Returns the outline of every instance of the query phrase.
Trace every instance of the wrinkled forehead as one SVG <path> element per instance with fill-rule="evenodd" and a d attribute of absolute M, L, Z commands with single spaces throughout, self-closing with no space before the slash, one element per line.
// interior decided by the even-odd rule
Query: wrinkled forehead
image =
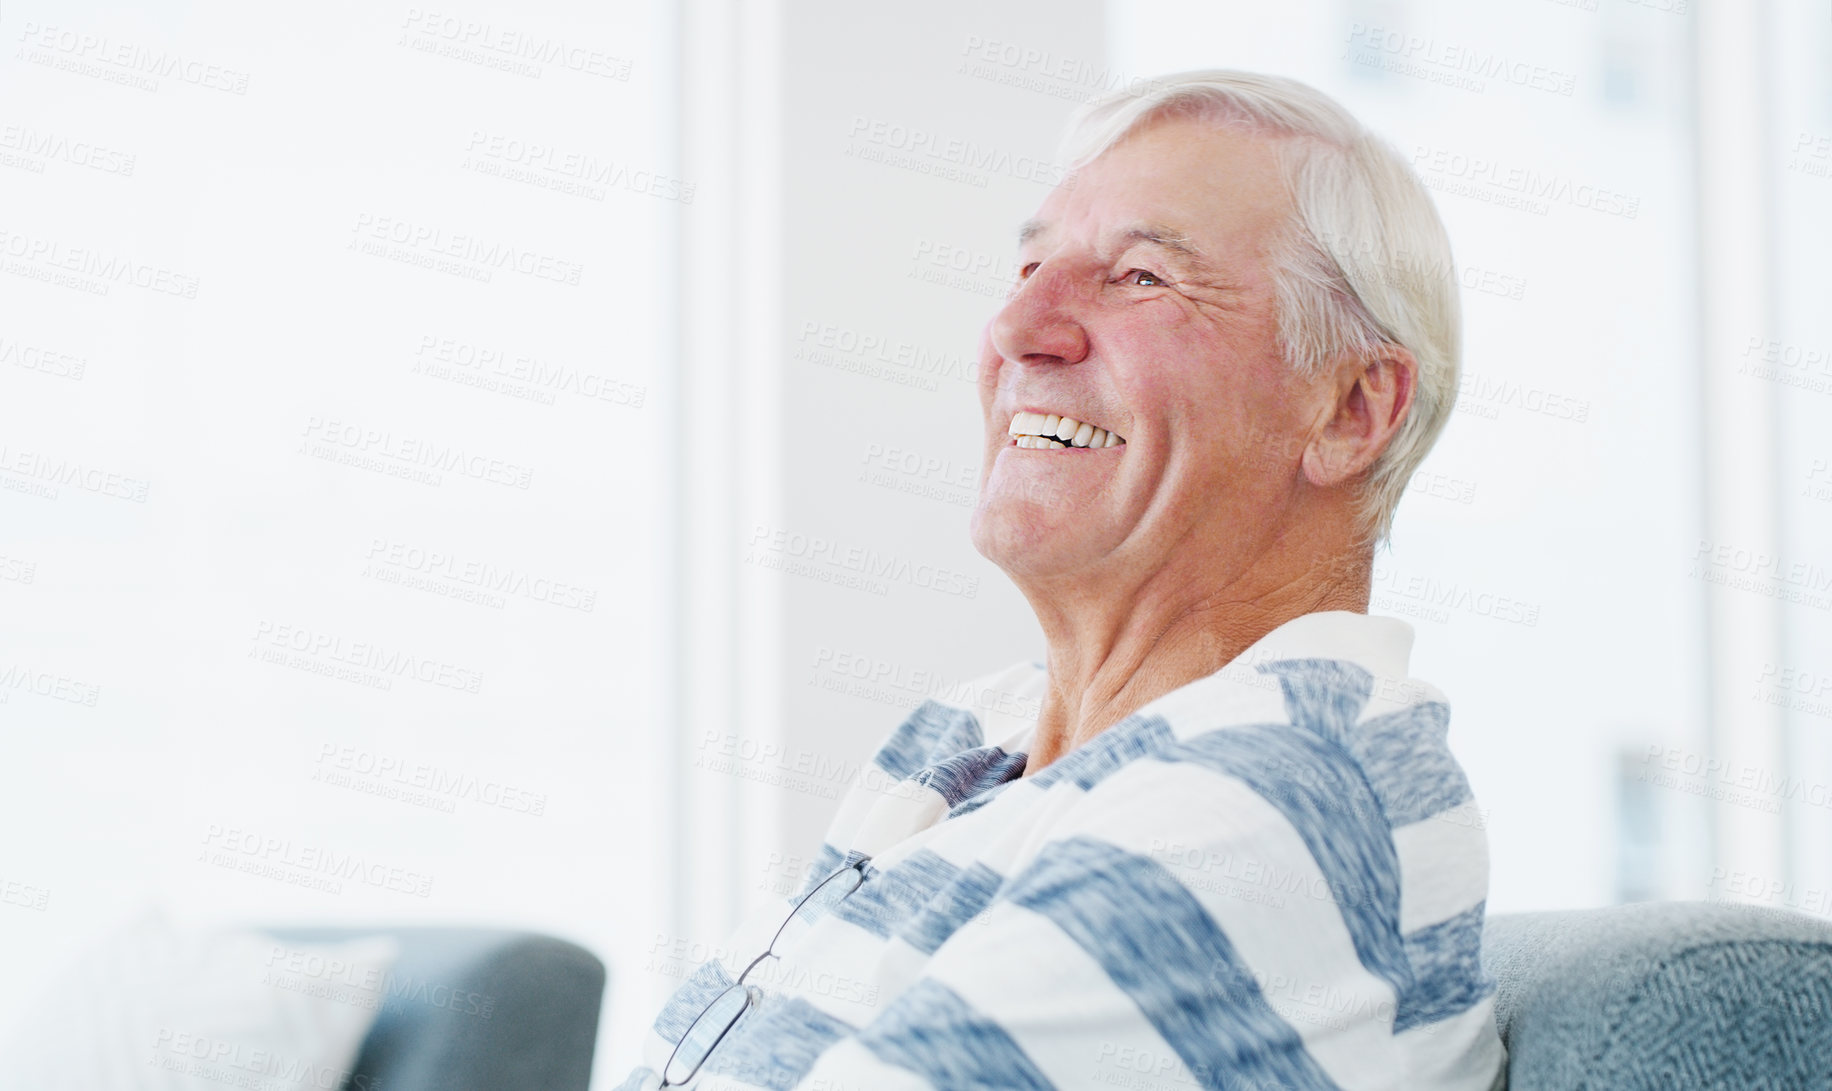
<path fill-rule="evenodd" d="M 1019 229 L 1019 249 L 1034 253 L 1069 246 L 1090 247 L 1103 255 L 1115 253 L 1150 236 L 1172 239 L 1213 260 L 1242 261 L 1258 255 L 1291 213 L 1291 200 L 1280 168 L 1279 138 L 1266 132 L 1186 119 L 1157 121 L 1137 130 L 1064 179 Z"/>

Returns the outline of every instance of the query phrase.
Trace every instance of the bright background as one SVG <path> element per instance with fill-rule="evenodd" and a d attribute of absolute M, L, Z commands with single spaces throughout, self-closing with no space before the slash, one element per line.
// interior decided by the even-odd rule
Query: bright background
<path fill-rule="evenodd" d="M 0 1029 L 81 946 L 151 901 L 202 923 L 464 922 L 544 930 L 586 944 L 612 968 L 597 1083 L 627 1071 L 653 1008 L 690 967 L 667 952 L 721 939 L 738 914 L 796 881 L 857 764 L 922 697 L 1042 652 L 1024 601 L 965 539 L 979 455 L 972 350 L 1009 274 L 1013 231 L 1059 176 L 1054 142 L 1073 105 L 1108 88 L 1187 67 L 1232 66 L 1289 74 L 1328 91 L 1397 145 L 1434 190 L 1465 283 L 1465 387 L 1379 561 L 1374 609 L 1414 623 L 1414 670 L 1453 699 L 1452 737 L 1487 815 L 1497 912 L 1661 898 L 1727 898 L 1832 912 L 1832 268 L 1832 10 L 1821 0 L 1216 3 L 941 2 L 898 13 L 827 2 L 332 4 L 270 12 L 230 3 L 0 3 L 0 838 Z M 402 882 L 316 890 L 215 862 L 256 843 L 270 862 L 333 851 L 386 865 Z M 888 574 L 863 580 L 837 559 L 855 549 Z"/>

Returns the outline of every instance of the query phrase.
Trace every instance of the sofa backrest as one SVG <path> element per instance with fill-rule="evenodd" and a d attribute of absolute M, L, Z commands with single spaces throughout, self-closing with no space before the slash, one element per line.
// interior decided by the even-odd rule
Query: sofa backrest
<path fill-rule="evenodd" d="M 1485 927 L 1483 963 L 1498 981 L 1497 1022 L 1510 1054 L 1508 1091 L 1680 1091 L 1832 1088 L 1832 922 L 1784 910 L 1701 902 L 1634 903 L 1602 909 L 1492 916 Z"/>

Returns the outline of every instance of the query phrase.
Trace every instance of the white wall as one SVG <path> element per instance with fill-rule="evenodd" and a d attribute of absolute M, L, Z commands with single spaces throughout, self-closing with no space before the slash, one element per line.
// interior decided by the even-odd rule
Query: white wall
<path fill-rule="evenodd" d="M 1792 818 L 1791 858 L 1785 874 L 1763 877 L 1761 893 L 1769 904 L 1832 915 L 1832 613 L 1832 480 L 1832 314 L 1824 304 L 1832 281 L 1832 255 L 1824 241 L 1832 237 L 1832 65 L 1832 10 L 1804 0 L 1772 4 L 1767 34 L 1769 117 L 1763 132 L 1771 188 L 1767 228 L 1772 240 L 1773 331 L 1748 330 L 1735 358 L 1723 363 L 1751 383 L 1773 388 L 1779 422 L 1775 462 L 1781 528 L 1776 556 L 1809 567 L 1802 575 L 1816 585 L 1814 602 L 1781 606 L 1783 659 L 1746 696 L 1781 707 L 1788 721 L 1785 764 L 1809 789 L 1786 803 Z"/>
<path fill-rule="evenodd" d="M 993 43 L 1020 41 L 1058 57 L 1100 58 L 1103 28 L 1098 4 L 943 5 L 912 16 L 835 3 L 793 4 L 787 29 L 783 307 L 785 508 L 779 530 L 835 543 L 829 558 L 867 549 L 888 573 L 860 589 L 822 580 L 851 573 L 841 563 L 818 562 L 819 576 L 783 575 L 784 718 L 792 751 L 828 757 L 836 774 L 783 794 L 784 850 L 805 855 L 819 842 L 843 778 L 935 687 L 950 687 L 1043 652 L 1027 603 L 967 539 L 967 525 L 978 482 L 982 430 L 975 378 L 978 335 L 1009 283 L 1016 230 L 1062 173 L 1053 155 L 1064 120 L 1085 92 L 1070 85 L 1049 94 L 999 81 L 1013 72 L 981 59 Z"/>
<path fill-rule="evenodd" d="M 668 88 L 643 4 L 469 4 L 449 23 L 420 5 L 335 4 L 284 10 L 205 0 L 146 7 L 92 1 L 6 4 L 0 12 L 0 209 L 0 448 L 0 879 L 49 891 L 43 911 L 0 904 L 1 1025 L 76 946 L 151 899 L 193 919 L 304 922 L 465 922 L 546 930 L 584 943 L 616 967 L 609 1013 L 627 1013 L 632 967 L 660 927 L 662 759 L 655 569 L 667 523 L 663 498 L 667 371 L 659 355 L 670 298 L 662 233 L 680 190 L 656 185 Z M 307 852 L 353 853 L 399 872 L 378 886 L 346 878 L 334 892 L 297 886 Z M 419 767 L 480 790 L 432 793 L 431 804 L 375 795 Z M 119 261 L 132 269 L 46 283 L 62 262 Z M 363 776 L 337 767 L 346 751 L 353 764 L 389 760 L 406 773 Z M 176 58 L 178 72 L 137 82 L 133 66 Z M 277 865 L 279 879 L 217 865 L 252 858 Z M 432 470 L 421 460 L 459 451 L 463 466 Z M 474 596 L 478 579 L 508 581 L 487 599 Z"/>

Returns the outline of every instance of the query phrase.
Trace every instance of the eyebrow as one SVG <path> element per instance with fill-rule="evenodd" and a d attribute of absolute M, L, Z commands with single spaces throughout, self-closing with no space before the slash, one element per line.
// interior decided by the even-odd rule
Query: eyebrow
<path fill-rule="evenodd" d="M 1129 226 L 1120 237 L 1130 243 L 1144 243 L 1173 253 L 1181 257 L 1187 265 L 1201 271 L 1213 271 L 1215 266 L 1193 243 L 1188 233 L 1161 224 L 1141 222 Z M 1022 247 L 1048 231 L 1051 225 L 1039 219 L 1029 219 L 1021 225 L 1018 232 L 1018 246 Z"/>

